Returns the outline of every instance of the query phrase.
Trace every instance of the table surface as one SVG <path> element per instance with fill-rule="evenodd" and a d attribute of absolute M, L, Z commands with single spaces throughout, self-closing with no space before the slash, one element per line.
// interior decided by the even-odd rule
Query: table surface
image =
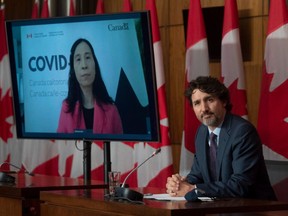
<path fill-rule="evenodd" d="M 241 212 L 255 212 L 288 210 L 288 203 L 284 202 L 261 200 L 245 199 L 233 198 L 204 202 L 171 201 L 161 201 L 144 199 L 142 204 L 135 204 L 131 205 L 129 202 L 121 200 L 114 200 L 105 196 L 108 190 L 101 189 L 93 190 L 86 191 L 88 190 L 76 190 L 58 191 L 40 192 L 40 199 L 46 203 L 76 207 L 81 206 L 87 208 L 94 209 L 98 211 L 104 211 L 108 209 L 114 213 L 125 213 L 133 215 L 148 215 L 157 212 L 163 216 L 168 212 L 170 213 L 166 215 L 172 215 L 171 212 L 176 215 L 183 215 L 196 214 L 200 215 L 207 214 Z M 140 188 L 138 189 L 134 189 L 144 194 L 147 193 L 163 193 L 163 190 L 154 188 Z"/>
<path fill-rule="evenodd" d="M 92 180 L 87 185 L 84 181 L 84 179 L 76 178 L 71 178 L 54 176 L 38 175 L 31 176 L 23 173 L 19 173 L 17 174 L 13 174 L 16 180 L 15 183 L 6 183 L 0 182 L 0 197 L 12 197 L 39 198 L 40 191 L 61 190 L 81 189 L 86 188 L 108 188 L 108 185 L 102 181 L 98 181 Z"/>

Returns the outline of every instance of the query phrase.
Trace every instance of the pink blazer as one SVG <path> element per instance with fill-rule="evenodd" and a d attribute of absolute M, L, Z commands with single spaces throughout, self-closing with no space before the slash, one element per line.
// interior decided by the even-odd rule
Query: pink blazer
<path fill-rule="evenodd" d="M 94 112 L 93 129 L 93 133 L 106 134 L 119 134 L 123 133 L 122 122 L 116 106 L 111 104 L 102 104 L 102 108 L 94 101 Z M 80 103 L 78 102 L 76 103 L 75 108 L 74 115 L 65 111 L 68 110 L 68 104 L 64 101 L 62 104 L 62 106 L 58 126 L 57 132 L 62 133 L 74 133 L 75 129 L 85 129 L 85 125 L 84 116 L 82 112 L 79 117 L 79 113 Z"/>

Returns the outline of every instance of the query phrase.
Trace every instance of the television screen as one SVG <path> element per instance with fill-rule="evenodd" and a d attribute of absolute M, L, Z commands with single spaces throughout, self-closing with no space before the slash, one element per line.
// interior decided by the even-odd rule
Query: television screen
<path fill-rule="evenodd" d="M 46 19 L 21 20 L 7 21 L 6 25 L 12 81 L 13 96 L 17 133 L 18 138 L 91 140 L 116 141 L 159 141 L 159 123 L 153 49 L 150 21 L 150 16 L 148 11 L 137 12 L 50 18 Z"/>

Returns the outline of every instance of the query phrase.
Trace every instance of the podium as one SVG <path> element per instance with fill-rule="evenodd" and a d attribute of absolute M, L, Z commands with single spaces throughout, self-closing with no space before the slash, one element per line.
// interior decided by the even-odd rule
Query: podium
<path fill-rule="evenodd" d="M 17 174 L 13 174 L 16 180 L 15 183 L 4 183 L 0 182 L 0 215 L 7 216 L 40 216 L 40 192 L 43 191 L 66 190 L 79 189 L 97 189 L 101 188 L 103 189 L 108 188 L 108 185 L 103 183 L 102 181 L 92 181 L 88 184 L 84 184 L 84 179 L 80 179 L 60 177 L 52 176 L 38 175 L 32 176 L 22 173 Z"/>

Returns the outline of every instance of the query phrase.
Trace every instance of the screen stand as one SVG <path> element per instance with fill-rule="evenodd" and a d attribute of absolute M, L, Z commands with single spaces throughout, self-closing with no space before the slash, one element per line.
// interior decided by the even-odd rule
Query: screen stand
<path fill-rule="evenodd" d="M 84 181 L 85 185 L 90 185 L 91 181 L 91 149 L 92 143 L 93 142 L 84 140 L 83 143 L 83 150 L 84 148 L 83 155 L 83 169 Z M 110 146 L 110 141 L 104 141 L 104 180 L 105 184 L 108 184 L 109 182 L 109 178 L 108 174 L 110 170 L 111 172 L 111 165 Z"/>
<path fill-rule="evenodd" d="M 89 185 L 91 182 L 91 147 L 92 143 L 93 142 L 84 140 L 83 143 L 83 150 L 84 148 L 83 155 L 83 169 L 84 181 L 85 185 Z"/>
<path fill-rule="evenodd" d="M 108 174 L 111 170 L 111 164 L 110 147 L 110 141 L 104 141 L 104 180 L 105 184 L 108 184 L 109 180 L 109 178 Z"/>

